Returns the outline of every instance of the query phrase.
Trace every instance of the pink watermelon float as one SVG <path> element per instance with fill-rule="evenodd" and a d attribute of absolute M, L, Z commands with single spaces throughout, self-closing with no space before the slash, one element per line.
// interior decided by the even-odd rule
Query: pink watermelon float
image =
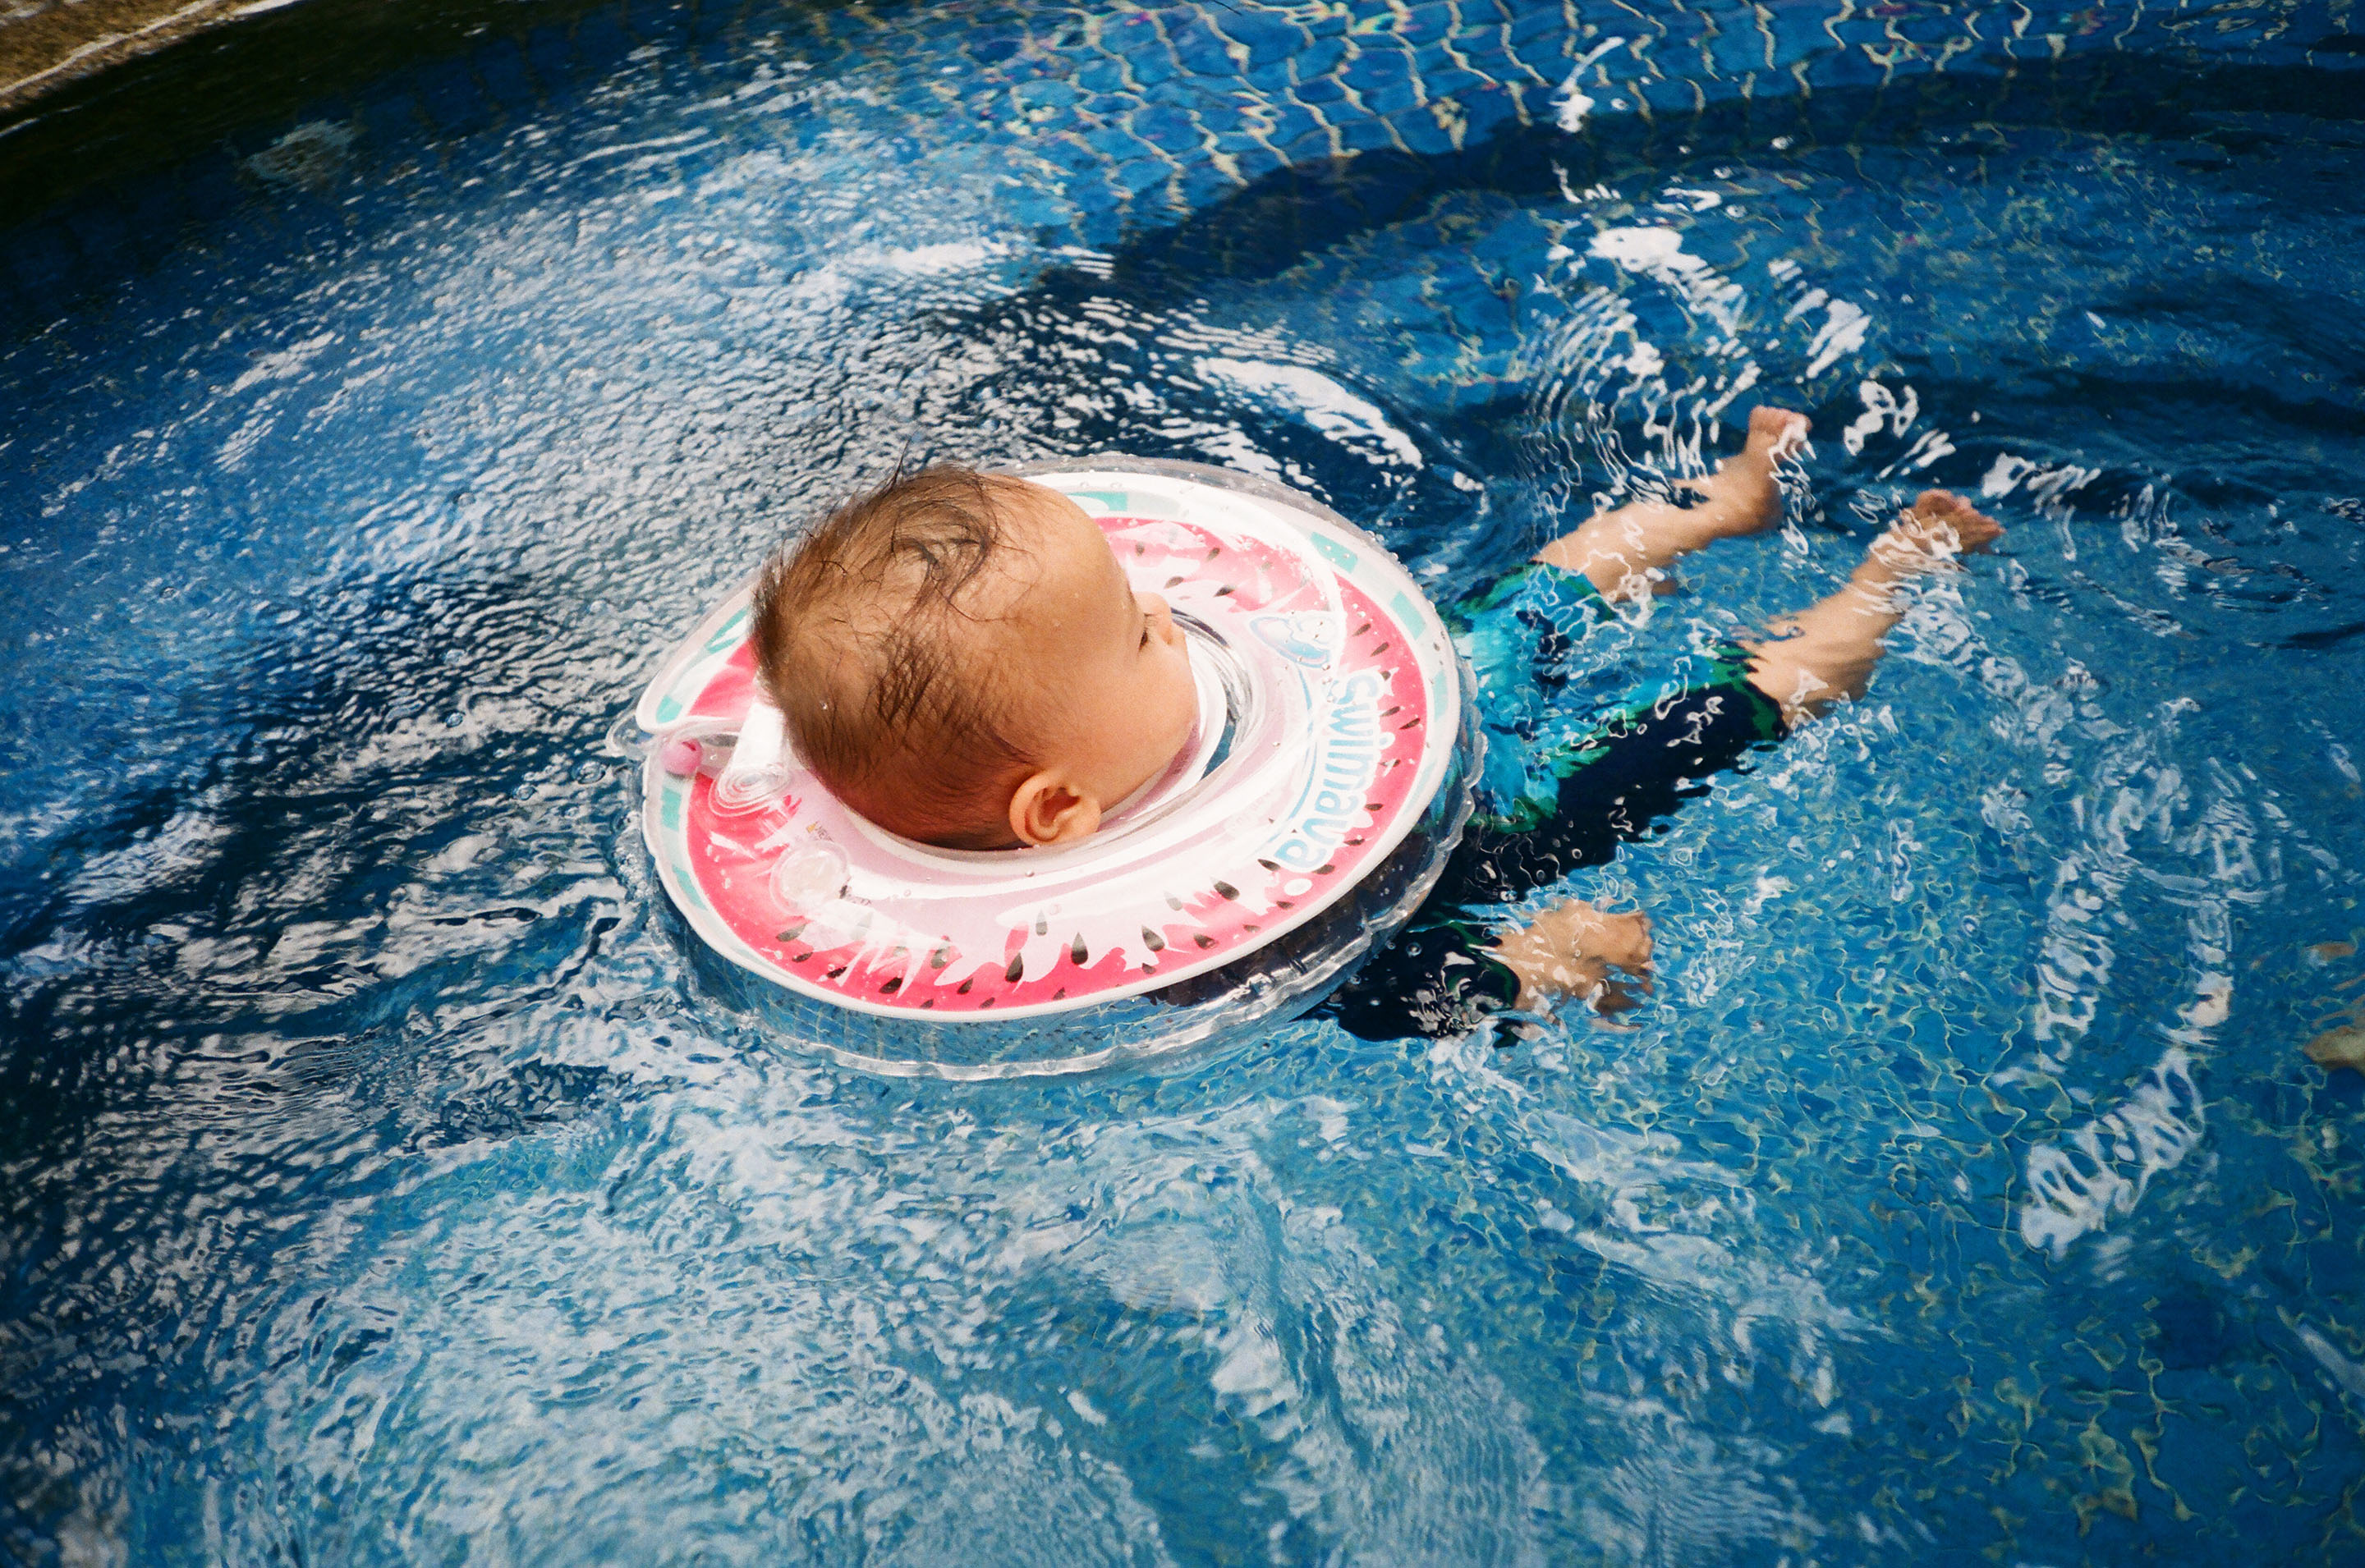
<path fill-rule="evenodd" d="M 1204 465 L 1105 457 L 1018 471 L 1069 496 L 1097 520 L 1136 584 L 1163 594 L 1186 633 L 1199 691 L 1200 725 L 1174 765 L 1081 844 L 988 852 L 936 849 L 880 830 L 830 797 L 788 751 L 779 715 L 757 689 L 745 636 L 750 585 L 743 585 L 670 655 L 638 703 L 637 722 L 657 739 L 645 762 L 644 834 L 663 885 L 696 938 L 736 970 L 735 994 L 809 1044 L 850 1064 L 890 1074 L 981 1078 L 1085 1070 L 1145 1059 L 1304 1011 L 1415 908 L 1462 831 L 1480 740 L 1466 711 L 1470 681 L 1431 605 L 1379 542 L 1310 498 L 1260 478 Z"/>

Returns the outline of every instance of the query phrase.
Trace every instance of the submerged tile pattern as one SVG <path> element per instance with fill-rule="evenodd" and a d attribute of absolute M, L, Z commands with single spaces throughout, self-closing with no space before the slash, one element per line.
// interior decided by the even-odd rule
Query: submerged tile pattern
<path fill-rule="evenodd" d="M 990 147 L 1082 210 L 1086 243 L 1178 220 L 1277 170 L 1377 151 L 1428 158 L 1481 146 L 1508 127 L 1661 121 L 1721 106 L 1941 78 L 2040 92 L 2049 66 L 2101 56 L 2237 66 L 2350 66 L 2362 60 L 2354 0 L 2227 0 L 2203 8 L 2146 0 L 2126 6 L 1781 0 L 1656 6 L 1555 0 L 1314 0 L 1142 6 L 861 5 L 717 12 L 664 0 L 633 0 L 507 38 L 495 32 L 469 55 L 405 66 L 353 104 L 319 104 L 316 114 L 396 142 L 422 127 L 465 135 L 497 127 L 563 91 L 616 70 L 636 48 L 760 35 L 783 54 L 780 77 L 748 85 L 826 124 L 833 85 L 847 64 L 880 57 L 927 62 L 936 78 L 913 84 L 902 102 L 843 117 L 862 134 L 878 134 L 877 110 L 898 109 L 915 159 L 934 150 Z M 241 177 L 272 179 L 270 170 L 200 161 L 131 195 L 119 193 L 13 238 L 12 271 L 37 290 L 70 277 L 121 243 L 166 244 L 180 214 L 218 210 Z M 101 13 L 50 8 L 22 26 Z"/>

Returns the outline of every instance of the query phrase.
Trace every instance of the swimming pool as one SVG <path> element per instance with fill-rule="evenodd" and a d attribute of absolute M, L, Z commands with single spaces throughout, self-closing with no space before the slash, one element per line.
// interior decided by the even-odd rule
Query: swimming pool
<path fill-rule="evenodd" d="M 0 247 L 0 640 L 11 650 L 0 774 L 0 1540 L 29 1562 L 2355 1562 L 2365 1550 L 2365 1081 L 2302 1052 L 2357 1020 L 2365 834 L 2365 399 L 2358 33 L 2347 6 L 1576 6 L 1233 4 L 1138 9 L 785 6 L 436 10 L 411 42 L 353 59 L 304 6 L 92 84 L 0 140 L 22 213 Z M 2012 531 L 2000 559 L 1925 595 L 1863 705 L 1807 732 L 1578 890 L 1641 900 L 1657 921 L 1662 989 L 1629 1030 L 1375 1047 L 1306 1020 L 1177 1072 L 1002 1088 L 869 1081 L 768 1036 L 706 990 L 648 873 L 611 731 L 667 640 L 795 518 L 906 452 L 973 460 L 1120 448 L 1272 472 L 1384 532 L 1440 598 L 1477 583 L 1608 497 L 1696 470 L 1759 396 L 1811 411 L 1819 438 L 1796 529 L 1704 555 L 1632 636 L 1639 666 L 1825 592 L 1896 498 L 1932 482 L 1978 493 Z"/>

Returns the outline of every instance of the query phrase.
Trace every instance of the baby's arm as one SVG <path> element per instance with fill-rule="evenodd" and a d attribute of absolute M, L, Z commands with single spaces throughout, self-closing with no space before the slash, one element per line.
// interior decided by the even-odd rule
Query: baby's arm
<path fill-rule="evenodd" d="M 1543 1012 L 1559 997 L 1582 997 L 1605 1015 L 1629 1010 L 1653 989 L 1650 923 L 1643 912 L 1606 913 L 1579 899 L 1543 911 L 1531 924 L 1499 934 L 1489 954 L 1517 977 L 1519 988 L 1515 1006 L 1524 1012 Z"/>

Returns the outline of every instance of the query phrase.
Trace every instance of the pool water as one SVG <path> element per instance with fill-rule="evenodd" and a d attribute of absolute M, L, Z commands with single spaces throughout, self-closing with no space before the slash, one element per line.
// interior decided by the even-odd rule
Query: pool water
<path fill-rule="evenodd" d="M 26 1562 L 1855 1563 L 2355 1562 L 2365 1556 L 2365 1077 L 2310 1058 L 2364 1044 L 2365 49 L 2345 4 L 2109 6 L 1448 4 L 485 8 L 357 61 L 314 0 L 98 84 L 0 138 L 28 203 L 0 242 L 0 1553 Z M 1974 493 L 2011 531 L 1993 559 L 1925 588 L 1865 701 L 1812 726 L 1569 892 L 1641 902 L 1656 923 L 1659 991 L 1627 1026 L 1371 1045 L 1314 1017 L 1158 1074 L 994 1086 L 869 1081 L 765 1031 L 701 978 L 641 850 L 629 767 L 607 742 L 664 646 L 796 521 L 905 456 L 986 461 L 1118 448 L 1278 475 L 1379 531 L 1441 599 L 1477 586 L 1599 505 L 1702 471 L 1761 398 L 1816 420 L 1791 527 L 1693 558 L 1621 647 L 1639 671 L 1829 592 L 1896 505 L 1927 484 Z"/>

